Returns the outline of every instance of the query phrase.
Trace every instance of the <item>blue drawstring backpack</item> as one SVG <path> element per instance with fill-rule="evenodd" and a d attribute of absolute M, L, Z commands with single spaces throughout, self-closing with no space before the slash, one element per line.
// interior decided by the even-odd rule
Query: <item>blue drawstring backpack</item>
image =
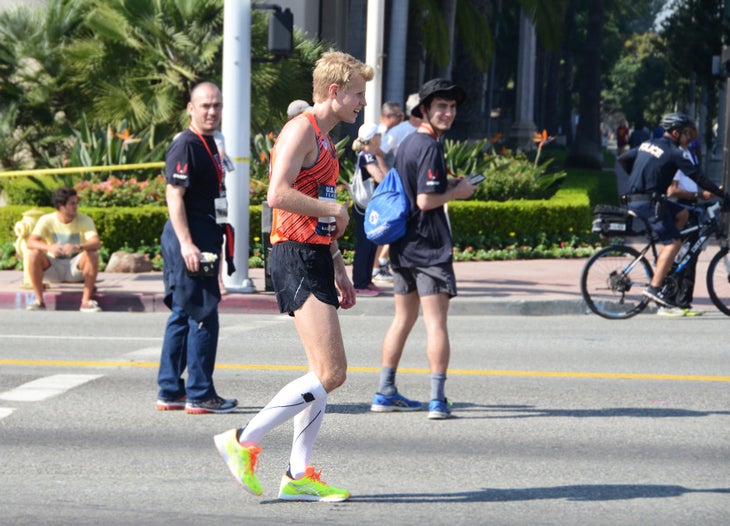
<path fill-rule="evenodd" d="M 410 214 L 410 203 L 404 190 L 400 175 L 395 168 L 392 168 L 375 190 L 371 199 L 366 208 L 364 219 L 364 230 L 367 238 L 378 245 L 387 245 L 405 236 L 407 224 Z"/>

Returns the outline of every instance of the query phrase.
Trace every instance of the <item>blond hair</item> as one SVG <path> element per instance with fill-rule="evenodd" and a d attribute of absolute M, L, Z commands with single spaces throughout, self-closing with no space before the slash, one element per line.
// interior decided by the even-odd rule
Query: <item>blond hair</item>
<path fill-rule="evenodd" d="M 364 141 L 358 137 L 359 138 L 355 138 L 351 147 L 354 152 L 358 154 L 362 151 L 363 151 L 365 145 L 369 143 L 371 141 Z"/>
<path fill-rule="evenodd" d="M 329 86 L 335 84 L 346 90 L 353 78 L 360 76 L 366 81 L 372 80 L 374 73 L 373 68 L 356 59 L 352 56 L 346 53 L 335 51 L 329 51 L 322 54 L 315 66 L 313 74 L 313 102 L 318 103 L 325 101 L 328 95 Z"/>

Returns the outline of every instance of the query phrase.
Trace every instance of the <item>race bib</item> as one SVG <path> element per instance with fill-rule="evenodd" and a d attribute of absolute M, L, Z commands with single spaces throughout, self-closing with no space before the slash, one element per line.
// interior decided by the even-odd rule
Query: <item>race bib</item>
<path fill-rule="evenodd" d="M 324 236 L 331 237 L 336 229 L 336 224 L 335 217 L 331 216 L 318 217 L 318 222 L 316 228 L 316 234 Z M 318 184 L 318 196 L 319 200 L 336 203 L 336 190 L 334 185 L 330 185 Z"/>

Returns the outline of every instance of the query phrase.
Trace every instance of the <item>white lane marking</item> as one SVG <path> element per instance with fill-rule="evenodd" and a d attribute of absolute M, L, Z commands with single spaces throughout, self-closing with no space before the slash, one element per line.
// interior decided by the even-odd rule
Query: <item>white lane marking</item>
<path fill-rule="evenodd" d="M 162 341 L 162 336 L 156 337 L 124 336 L 70 336 L 64 335 L 63 340 L 83 340 L 96 341 L 100 340 L 107 341 L 126 341 L 130 340 L 141 341 Z M 0 339 L 23 339 L 46 340 L 59 340 L 59 335 L 40 335 L 18 334 L 8 334 L 4 335 L 0 334 Z"/>
<path fill-rule="evenodd" d="M 0 393 L 0 399 L 11 401 L 41 401 L 61 394 L 66 391 L 90 381 L 94 380 L 104 375 L 61 374 L 41 378 L 30 382 L 11 390 Z"/>
<path fill-rule="evenodd" d="M 227 326 L 221 330 L 218 341 L 238 340 L 241 334 L 262 330 L 267 331 L 274 325 L 278 325 L 289 320 L 288 316 L 280 318 L 278 317 L 272 320 L 264 320 L 254 321 Z M 162 344 L 162 338 L 153 339 L 160 342 L 160 346 L 150 347 L 143 347 L 123 354 L 121 359 L 143 360 L 156 361 L 160 359 Z"/>
<path fill-rule="evenodd" d="M 152 361 L 155 360 L 159 360 L 161 352 L 161 346 L 156 347 L 147 347 L 138 349 L 134 351 L 129 352 L 122 355 L 124 359 L 140 360 L 140 359 Z"/>
<path fill-rule="evenodd" d="M 0 407 L 0 420 L 10 415 L 15 409 L 13 408 L 8 408 Z"/>
<path fill-rule="evenodd" d="M 263 320 L 249 321 L 227 326 L 220 331 L 220 338 L 234 338 L 243 333 L 265 330 L 271 327 L 287 322 L 291 319 L 288 315 L 277 315 L 275 318 Z"/>

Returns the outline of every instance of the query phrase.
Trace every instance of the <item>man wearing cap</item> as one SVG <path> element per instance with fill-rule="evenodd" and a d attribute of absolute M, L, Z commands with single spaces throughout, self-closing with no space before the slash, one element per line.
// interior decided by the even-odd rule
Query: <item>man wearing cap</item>
<path fill-rule="evenodd" d="M 394 275 L 395 316 L 383 340 L 380 387 L 374 398 L 371 410 L 377 412 L 412 411 L 421 409 L 420 402 L 408 399 L 396 391 L 395 376 L 406 340 L 418 317 L 420 307 L 423 313 L 427 335 L 427 353 L 431 378 L 431 391 L 428 419 L 445 419 L 451 415 L 450 405 L 443 392 L 450 354 L 447 320 L 449 300 L 457 294 L 452 258 L 453 242 L 444 206 L 449 200 L 470 198 L 475 190 L 467 178 L 448 178 L 443 147 L 440 139 L 451 127 L 455 118 L 457 105 L 465 100 L 466 95 L 463 89 L 446 79 L 432 79 L 424 84 L 418 95 L 419 99 L 411 113 L 422 120 L 416 132 L 405 138 L 399 147 L 395 163 L 411 205 L 412 214 L 404 237 L 390 245 L 392 267 Z"/>

